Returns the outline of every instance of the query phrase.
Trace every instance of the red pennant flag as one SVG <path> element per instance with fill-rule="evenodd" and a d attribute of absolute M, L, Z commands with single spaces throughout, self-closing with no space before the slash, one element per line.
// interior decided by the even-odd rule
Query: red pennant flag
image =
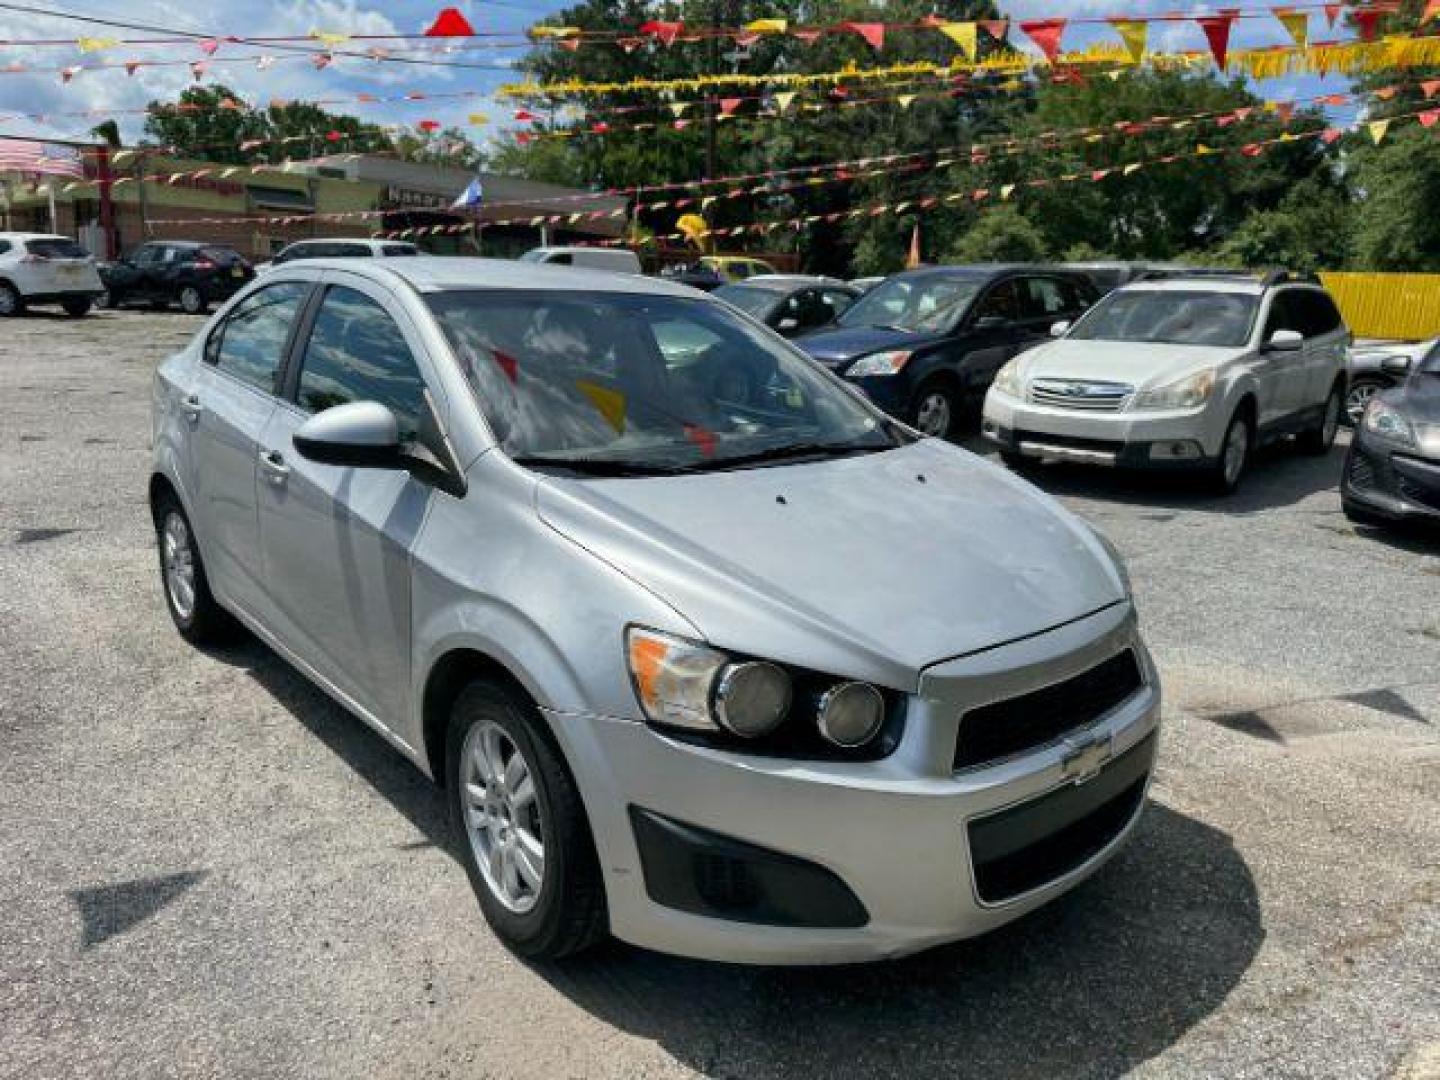
<path fill-rule="evenodd" d="M 643 39 L 634 37 L 617 38 L 617 43 L 627 54 L 632 52 L 637 48 L 644 43 Z"/>
<path fill-rule="evenodd" d="M 213 56 L 218 49 L 220 44 L 219 40 L 213 39 L 206 39 L 199 42 L 198 47 L 208 56 Z"/>
<path fill-rule="evenodd" d="M 1435 96 L 1440 89 L 1440 79 L 1422 81 L 1420 85 L 1424 95 L 1427 98 Z"/>
<path fill-rule="evenodd" d="M 458 9 L 451 7 L 442 10 L 431 25 L 425 32 L 425 36 L 436 37 L 464 37 L 473 36 L 475 32 L 471 24 Z"/>
<path fill-rule="evenodd" d="M 1092 181 L 1097 182 L 1101 181 L 1113 170 L 1107 169 L 1099 169 L 1091 172 L 1091 177 Z"/>
<path fill-rule="evenodd" d="M 1343 6 L 1341 3 L 1329 3 L 1323 5 L 1329 27 L 1333 28 Z"/>
<path fill-rule="evenodd" d="M 1426 128 L 1430 128 L 1436 125 L 1437 121 L 1440 121 L 1440 109 L 1433 109 L 1419 114 L 1417 118 L 1422 126 Z"/>
<path fill-rule="evenodd" d="M 733 98 L 721 98 L 719 102 L 721 114 L 727 116 L 732 115 L 744 99 L 731 97 Z"/>
<path fill-rule="evenodd" d="M 1361 8 L 1353 11 L 1352 16 L 1355 21 L 1359 35 L 1361 40 L 1366 42 L 1375 41 L 1379 19 L 1387 12 L 1371 8 Z"/>
<path fill-rule="evenodd" d="M 1004 42 L 1008 33 L 1009 20 L 1005 19 L 987 20 L 979 22 L 979 26 L 998 42 Z"/>
<path fill-rule="evenodd" d="M 141 62 L 132 60 L 125 62 L 124 66 L 127 76 L 133 76 L 138 69 L 143 66 Z"/>
<path fill-rule="evenodd" d="M 373 94 L 366 92 L 362 92 L 357 95 L 357 101 L 363 103 L 374 103 L 377 99 Z"/>
<path fill-rule="evenodd" d="M 1419 25 L 1423 26 L 1433 19 L 1440 18 L 1440 0 L 1428 0 L 1425 8 L 1422 14 Z"/>
<path fill-rule="evenodd" d="M 883 23 L 869 23 L 847 22 L 842 24 L 842 27 L 859 35 L 877 51 L 884 47 L 885 27 Z"/>
<path fill-rule="evenodd" d="M 532 135 L 527 132 L 521 131 L 514 133 L 515 142 L 519 145 L 527 145 L 532 139 Z"/>
<path fill-rule="evenodd" d="M 333 143 L 340 142 L 344 136 L 342 132 L 332 129 L 326 133 L 325 137 L 326 141 Z"/>
<path fill-rule="evenodd" d="M 1206 36 L 1217 65 L 1224 72 L 1231 29 L 1236 17 L 1234 13 L 1228 12 L 1219 15 L 1200 17 L 1196 19 Z"/>
<path fill-rule="evenodd" d="M 666 46 L 671 45 L 684 30 L 684 22 L 652 20 L 643 24 L 639 28 L 639 33 L 653 37 Z"/>
<path fill-rule="evenodd" d="M 817 30 L 794 30 L 792 35 L 806 44 L 813 44 L 821 37 L 821 31 Z"/>
<path fill-rule="evenodd" d="M 1236 122 L 1239 118 L 1236 114 L 1231 113 L 1219 116 L 1215 118 L 1215 123 L 1217 127 L 1226 127 Z"/>
<path fill-rule="evenodd" d="M 692 121 L 684 119 L 678 119 L 673 122 L 674 129 L 678 131 L 682 131 L 691 124 Z"/>
<path fill-rule="evenodd" d="M 535 122 L 538 118 L 536 115 L 524 109 L 520 109 L 515 112 L 513 117 L 516 121 L 523 122 Z"/>
<path fill-rule="evenodd" d="M 192 76 L 197 82 L 202 79 L 209 65 L 207 61 L 193 61 L 190 65 L 190 69 Z"/>
<path fill-rule="evenodd" d="M 1340 139 L 1343 133 L 1340 129 L 1331 127 L 1325 129 L 1320 135 L 1321 141 L 1327 145 L 1331 145 Z"/>
<path fill-rule="evenodd" d="M 573 38 L 560 40 L 557 44 L 559 48 L 564 50 L 573 52 L 578 51 L 581 43 L 579 39 Z"/>
<path fill-rule="evenodd" d="M 590 130 L 595 134 L 607 134 L 610 130 L 608 123 L 601 121 L 593 124 Z"/>
<path fill-rule="evenodd" d="M 1061 18 L 1027 21 L 1020 24 L 1021 30 L 1032 39 L 1049 61 L 1053 63 L 1059 50 L 1061 37 L 1067 22 Z"/>
<path fill-rule="evenodd" d="M 1292 119 L 1295 107 L 1293 103 L 1286 102 L 1284 103 L 1278 103 L 1275 108 L 1275 113 L 1283 125 L 1288 125 Z"/>
<path fill-rule="evenodd" d="M 316 69 L 323 69 L 329 66 L 333 60 L 333 56 L 328 53 L 321 53 L 314 56 L 312 63 Z"/>
<path fill-rule="evenodd" d="M 1264 150 L 1264 146 L 1258 143 L 1250 143 L 1241 148 L 1242 155 L 1249 157 L 1259 157 Z"/>
<path fill-rule="evenodd" d="M 514 385 L 518 380 L 518 362 L 514 357 L 498 350 L 492 350 L 492 357 L 510 382 Z"/>
<path fill-rule="evenodd" d="M 83 68 L 79 66 L 72 66 L 62 69 L 61 73 L 62 83 L 67 84 L 71 82 L 73 78 L 81 72 Z"/>
<path fill-rule="evenodd" d="M 417 122 L 416 126 L 419 130 L 431 133 L 440 130 L 442 125 L 438 121 L 431 119 L 423 119 Z"/>

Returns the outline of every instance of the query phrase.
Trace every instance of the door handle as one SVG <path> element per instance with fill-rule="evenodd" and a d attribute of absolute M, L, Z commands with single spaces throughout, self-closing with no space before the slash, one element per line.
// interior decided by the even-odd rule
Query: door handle
<path fill-rule="evenodd" d="M 278 451 L 261 451 L 259 455 L 259 463 L 261 468 L 266 474 L 267 479 L 273 486 L 283 486 L 287 481 L 291 470 L 284 462 L 283 456 Z"/>
<path fill-rule="evenodd" d="M 198 395 L 192 393 L 182 398 L 180 402 L 180 408 L 186 419 L 193 425 L 197 424 L 201 417 L 203 409 Z"/>

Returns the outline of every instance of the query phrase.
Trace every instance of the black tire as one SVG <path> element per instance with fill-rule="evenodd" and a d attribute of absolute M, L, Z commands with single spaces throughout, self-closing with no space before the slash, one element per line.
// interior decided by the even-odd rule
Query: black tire
<path fill-rule="evenodd" d="M 0 282 L 0 317 L 17 317 L 23 314 L 25 310 L 24 299 L 15 287 L 6 282 Z"/>
<path fill-rule="evenodd" d="M 589 826 L 576 784 L 538 709 L 518 691 L 489 680 L 476 680 L 462 691 L 452 709 L 447 735 L 446 786 L 452 826 L 459 837 L 463 861 L 485 919 L 506 946 L 522 957 L 554 961 L 582 950 L 604 936 L 608 928 L 603 881 Z M 543 853 L 542 883 L 528 912 L 513 911 L 491 887 L 480 867 L 475 836 L 467 816 L 470 767 L 464 758 L 467 736 L 482 725 L 498 727 L 521 756 L 534 784 Z"/>
<path fill-rule="evenodd" d="M 149 306 L 152 311 L 159 312 L 169 311 L 170 305 L 168 301 L 161 299 L 158 299 L 149 301 Z"/>
<path fill-rule="evenodd" d="M 1238 489 L 1254 449 L 1254 429 L 1248 413 L 1242 409 L 1236 411 L 1227 427 L 1219 456 L 1211 465 L 1205 477 L 1205 486 L 1215 494 L 1230 495 Z M 1243 451 L 1237 468 L 1228 453 L 1232 438 L 1236 438 L 1237 429 L 1243 429 L 1244 436 Z"/>
<path fill-rule="evenodd" d="M 67 300 L 62 303 L 62 307 L 66 315 L 72 318 L 82 318 L 90 312 L 92 301 L 88 298 Z"/>
<path fill-rule="evenodd" d="M 1301 432 L 1297 438 L 1297 445 L 1305 453 L 1317 456 L 1322 456 L 1328 453 L 1333 445 L 1344 413 L 1344 396 L 1339 385 L 1335 385 L 1326 401 L 1322 418 L 1316 426 Z"/>
<path fill-rule="evenodd" d="M 907 414 L 907 423 L 931 437 L 950 439 L 958 429 L 963 403 L 955 387 L 946 380 L 932 378 L 919 387 L 912 398 Z"/>
<path fill-rule="evenodd" d="M 207 310 L 208 304 L 202 292 L 196 286 L 184 286 L 177 295 L 177 301 L 184 312 L 190 315 L 203 315 Z"/>
<path fill-rule="evenodd" d="M 1020 472 L 1027 471 L 1035 465 L 1037 461 L 1012 450 L 1000 450 L 999 455 L 1003 463 L 1013 471 Z"/>
<path fill-rule="evenodd" d="M 173 494 L 165 493 L 156 500 L 153 509 L 162 590 L 170 616 L 181 636 L 192 645 L 201 646 L 220 644 L 233 639 L 240 626 L 233 617 L 219 605 L 213 596 L 189 519 Z M 183 524 L 188 547 L 193 580 L 193 596 L 187 609 L 171 582 L 167 557 L 167 531 L 173 515 Z"/>

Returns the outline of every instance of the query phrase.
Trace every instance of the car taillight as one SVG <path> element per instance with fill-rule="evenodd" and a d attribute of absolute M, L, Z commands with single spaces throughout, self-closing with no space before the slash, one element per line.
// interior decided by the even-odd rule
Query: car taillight
<path fill-rule="evenodd" d="M 208 259 L 202 258 L 197 258 L 193 264 L 196 269 L 205 270 L 216 269 L 216 263 Z"/>

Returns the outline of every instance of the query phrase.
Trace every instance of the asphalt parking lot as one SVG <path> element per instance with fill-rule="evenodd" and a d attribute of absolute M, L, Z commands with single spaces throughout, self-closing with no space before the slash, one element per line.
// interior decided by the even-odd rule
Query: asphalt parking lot
<path fill-rule="evenodd" d="M 750 969 L 681 961 L 613 944 L 564 967 L 527 967 L 490 937 L 454 854 L 440 794 L 399 757 L 258 643 L 205 654 L 183 645 L 164 613 L 146 504 L 151 370 L 201 324 L 181 314 L 116 312 L 74 321 L 37 315 L 0 324 L 0 1077 L 330 1076 L 711 1077 L 885 1076 L 1440 1077 L 1440 539 L 1356 531 L 1342 516 L 1336 489 L 1343 449 L 1317 460 L 1282 449 L 1264 454 L 1239 495 L 1229 500 L 1072 468 L 1040 470 L 1033 478 L 1103 529 L 1127 556 L 1149 642 L 1165 677 L 1167 730 L 1152 804 L 1133 844 L 1095 879 L 1059 902 L 994 935 L 891 964 L 831 970 Z"/>

